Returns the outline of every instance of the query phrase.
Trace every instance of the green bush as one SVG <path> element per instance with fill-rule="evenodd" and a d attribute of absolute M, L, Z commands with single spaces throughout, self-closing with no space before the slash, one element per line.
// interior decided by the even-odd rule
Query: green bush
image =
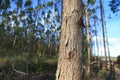
<path fill-rule="evenodd" d="M 100 77 L 103 77 L 104 73 L 104 71 L 103 70 L 99 70 L 98 74 L 96 74 Z"/>

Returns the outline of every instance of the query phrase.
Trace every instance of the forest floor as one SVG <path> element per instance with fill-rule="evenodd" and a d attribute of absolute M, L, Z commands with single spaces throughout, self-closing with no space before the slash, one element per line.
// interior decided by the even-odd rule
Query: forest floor
<path fill-rule="evenodd" d="M 39 73 L 41 72 L 35 72 L 37 73 L 28 74 L 30 75 L 25 75 L 17 73 L 15 73 L 12 77 L 11 79 L 10 76 L 11 75 L 6 74 L 8 75 L 6 75 L 2 78 L 0 80 L 55 80 L 55 73 L 49 72 Z M 104 70 L 100 70 L 97 74 L 93 74 L 90 76 L 91 77 L 86 80 L 120 80 L 120 69 L 119 68 L 115 68 L 115 73 L 114 71 L 111 75 L 109 71 L 108 70 L 106 75 L 104 72 Z"/>
<path fill-rule="evenodd" d="M 53 59 L 48 59 L 44 61 L 44 63 L 40 63 L 40 64 L 37 63 L 37 64 L 34 64 L 32 63 L 33 65 L 31 65 L 33 67 L 31 69 L 32 71 L 27 76 L 26 74 L 22 74 L 14 70 L 13 69 L 11 65 L 12 65 L 6 62 L 5 60 L 2 59 L 0 63 L 0 80 L 55 80 L 55 72 L 57 67 L 57 62 L 56 59 L 53 60 Z M 108 69 L 108 71 L 105 73 L 105 70 L 104 69 L 101 69 L 101 70 L 97 71 L 97 69 L 92 69 L 96 71 L 92 71 L 91 75 L 90 75 L 90 78 L 88 78 L 88 80 L 120 80 L 120 68 L 119 65 L 116 65 L 112 68 L 112 74 L 110 74 L 110 69 Z M 24 71 L 24 68 L 23 68 L 24 65 L 22 64 L 22 65 L 18 65 L 18 64 L 14 67 L 18 70 L 21 68 L 22 71 L 22 67 Z M 36 71 L 40 69 L 40 71 Z M 38 69 L 35 69 L 35 68 L 38 68 Z M 34 69 L 36 70 L 34 71 Z M 33 70 L 34 72 L 32 72 Z M 20 66 L 22 66 L 20 67 Z M 2 61 L 3 60 L 3 61 Z M 42 72 L 41 72 L 42 71 Z"/>
<path fill-rule="evenodd" d="M 96 73 L 93 72 L 91 76 L 88 80 L 120 80 L 120 66 L 119 68 L 120 65 L 119 64 L 115 65 L 112 65 L 111 69 L 109 64 L 106 72 L 105 69 L 101 69 Z"/>

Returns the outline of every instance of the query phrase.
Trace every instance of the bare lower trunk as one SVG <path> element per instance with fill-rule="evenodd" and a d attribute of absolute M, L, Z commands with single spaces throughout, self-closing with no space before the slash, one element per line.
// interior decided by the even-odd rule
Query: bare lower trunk
<path fill-rule="evenodd" d="M 82 52 L 83 46 L 82 48 L 83 41 L 82 43 L 83 34 L 82 29 L 83 27 L 81 15 L 82 9 L 81 4 L 81 0 L 64 0 L 63 9 L 62 19 L 61 36 L 60 45 L 59 54 L 58 65 L 56 75 L 56 80 L 83 80 L 82 77 L 83 79 L 82 75 L 83 73 L 82 56 Z"/>

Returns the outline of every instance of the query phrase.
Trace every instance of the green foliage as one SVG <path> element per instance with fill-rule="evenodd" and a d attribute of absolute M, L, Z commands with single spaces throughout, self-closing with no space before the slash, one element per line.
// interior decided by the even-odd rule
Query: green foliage
<path fill-rule="evenodd" d="M 110 6 L 112 11 L 114 12 L 112 13 L 115 13 L 119 11 L 120 11 L 119 6 L 120 8 L 120 0 L 112 0 L 110 1 L 109 2 L 109 6 Z"/>
<path fill-rule="evenodd" d="M 26 10 L 31 11 L 35 10 L 33 9 L 35 8 L 29 8 Z"/>
<path fill-rule="evenodd" d="M 56 21 L 59 22 L 60 22 L 60 15 L 58 15 L 60 14 L 56 15 Z"/>
<path fill-rule="evenodd" d="M 22 5 L 23 1 L 21 0 L 17 1 L 16 0 L 17 7 L 21 7 L 22 9 Z"/>
<path fill-rule="evenodd" d="M 31 0 L 26 0 L 25 5 L 26 6 L 30 6 L 32 4 Z"/>
<path fill-rule="evenodd" d="M 45 15 L 45 11 L 43 9 L 42 14 L 43 15 Z"/>
<path fill-rule="evenodd" d="M 0 74 L 0 78 L 4 77 L 5 72 L 3 71 L 1 71 Z"/>
<path fill-rule="evenodd" d="M 35 62 L 33 61 L 35 60 L 31 61 L 30 60 L 29 67 L 30 74 L 32 72 L 37 72 L 35 71 L 42 72 L 50 72 L 55 73 L 57 67 L 57 63 L 56 62 L 53 64 L 50 63 L 52 62 L 45 62 L 47 61 L 45 59 L 40 59 L 39 61 Z M 44 60 L 45 60 L 44 62 L 43 60 Z"/>
<path fill-rule="evenodd" d="M 46 3 L 48 7 L 51 7 L 53 4 L 52 0 L 51 2 L 49 1 Z"/>
<path fill-rule="evenodd" d="M 103 77 L 104 75 L 104 71 L 103 70 L 99 70 L 98 75 L 99 77 Z"/>
<path fill-rule="evenodd" d="M 55 6 L 54 10 L 55 8 L 55 12 L 59 10 L 58 9 L 56 5 Z"/>
<path fill-rule="evenodd" d="M 0 4 L 0 8 L 4 9 L 8 9 L 6 8 L 10 7 L 10 0 L 2 0 Z M 3 8 L 3 6 L 4 6 L 4 7 Z"/>
<path fill-rule="evenodd" d="M 88 2 L 89 4 L 94 5 L 96 1 L 97 0 L 88 0 Z"/>
<path fill-rule="evenodd" d="M 45 4 L 41 4 L 40 7 L 41 9 L 45 7 Z"/>

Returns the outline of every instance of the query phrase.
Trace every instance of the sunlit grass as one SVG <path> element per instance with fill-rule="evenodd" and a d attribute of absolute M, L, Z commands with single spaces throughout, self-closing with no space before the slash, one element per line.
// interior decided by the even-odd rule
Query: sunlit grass
<path fill-rule="evenodd" d="M 7 62 L 7 60 L 8 62 L 10 58 L 7 56 L 5 57 L 0 57 L 0 64 L 3 64 Z"/>

